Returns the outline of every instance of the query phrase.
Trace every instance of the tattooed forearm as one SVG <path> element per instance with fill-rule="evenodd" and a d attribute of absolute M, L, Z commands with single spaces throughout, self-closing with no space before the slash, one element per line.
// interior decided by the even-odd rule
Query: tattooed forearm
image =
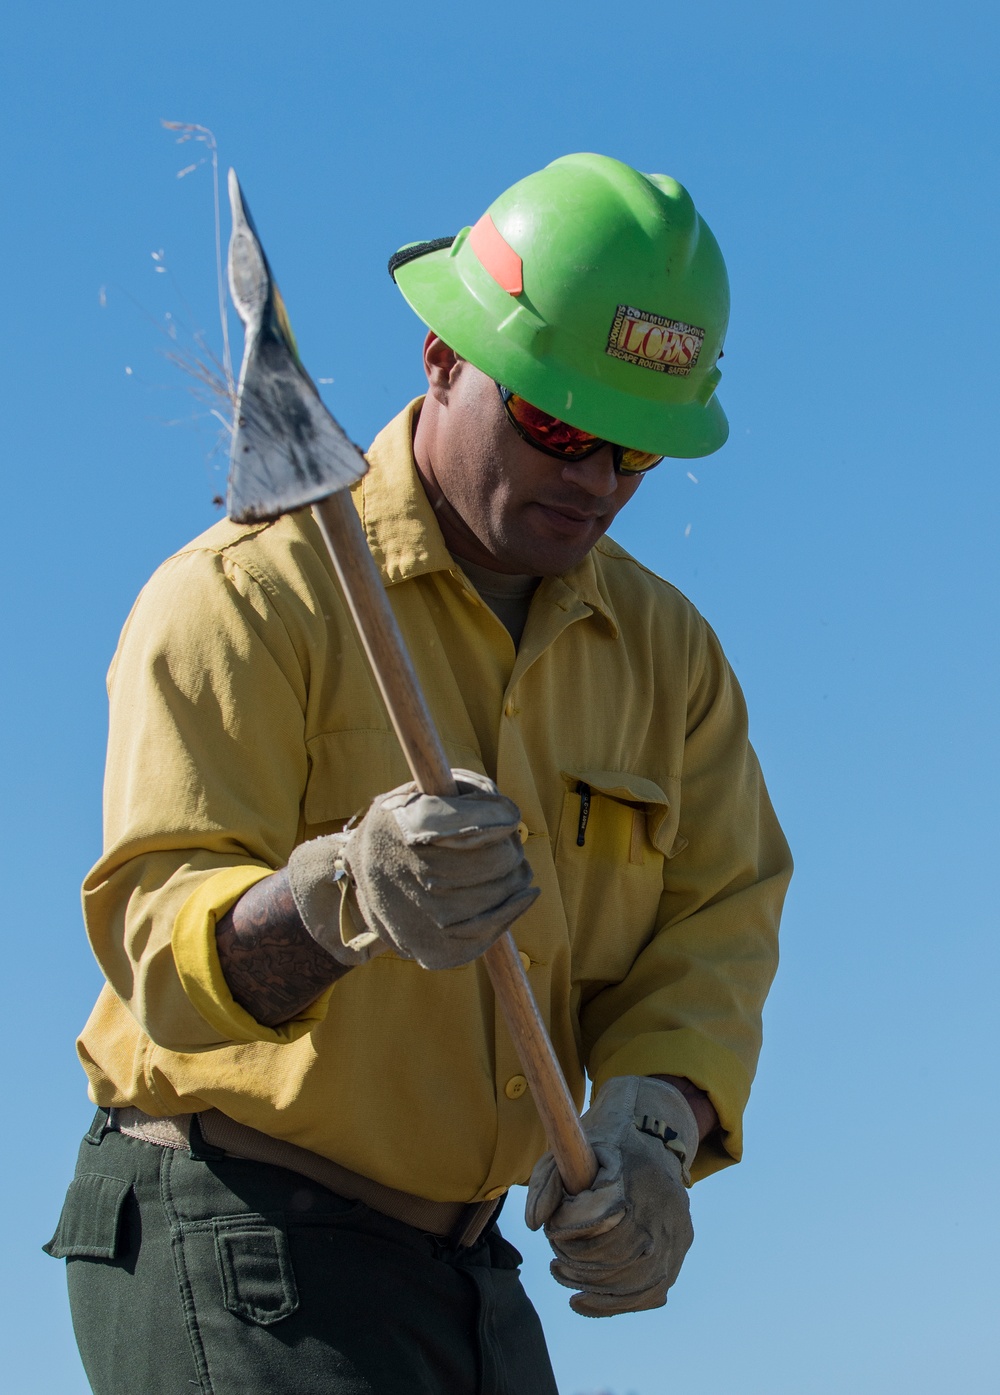
<path fill-rule="evenodd" d="M 216 925 L 216 940 L 222 970 L 234 999 L 261 1024 L 274 1027 L 290 1019 L 316 999 L 333 982 L 348 971 L 323 950 L 307 932 L 293 900 L 286 873 L 282 870 L 254 885 Z"/>

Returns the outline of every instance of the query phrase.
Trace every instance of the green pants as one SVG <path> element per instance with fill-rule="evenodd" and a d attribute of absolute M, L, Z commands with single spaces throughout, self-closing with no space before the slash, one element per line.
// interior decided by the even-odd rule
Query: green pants
<path fill-rule="evenodd" d="M 538 1318 L 519 1282 L 519 1253 L 492 1226 L 473 1248 L 463 1251 L 339 1196 L 286 1169 L 227 1158 L 201 1141 L 195 1125 L 191 1150 L 164 1148 L 107 1130 L 107 1113 L 100 1110 L 83 1145 L 49 1254 L 66 1258 L 73 1323 L 85 1368 L 96 1395 L 182 1395 L 185 1390 L 214 1395 L 558 1395 Z"/>

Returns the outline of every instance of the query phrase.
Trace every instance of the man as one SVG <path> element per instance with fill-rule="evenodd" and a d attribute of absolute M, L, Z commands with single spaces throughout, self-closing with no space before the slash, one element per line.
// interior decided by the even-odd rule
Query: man
<path fill-rule="evenodd" d="M 108 981 L 78 1045 L 98 1108 L 50 1252 L 66 1256 L 77 1336 L 94 1390 L 551 1394 L 555 1387 L 537 1320 L 517 1280 L 517 1255 L 496 1231 L 496 1208 L 510 1186 L 529 1181 L 527 1223 L 545 1229 L 575 1310 L 595 1317 L 662 1305 L 692 1238 L 686 1186 L 741 1156 L 741 1117 L 753 1075 L 789 859 L 749 743 L 742 697 L 714 636 L 691 605 L 604 536 L 662 455 L 703 456 L 723 444 L 728 428 L 716 395 L 729 291 L 719 248 L 681 186 L 599 156 L 568 156 L 516 185 L 457 238 L 405 247 L 390 263 L 401 290 L 429 327 L 423 351 L 428 390 L 380 433 L 354 498 L 460 785 L 454 799 L 419 796 L 408 776 L 310 514 L 247 527 L 220 523 L 159 569 L 129 617 L 112 669 L 105 854 L 83 889 L 90 938 Z M 565 1195 L 478 955 L 510 926 L 569 1083 L 582 1105 L 585 1071 L 595 1084 L 584 1125 L 601 1167 L 591 1189 Z"/>

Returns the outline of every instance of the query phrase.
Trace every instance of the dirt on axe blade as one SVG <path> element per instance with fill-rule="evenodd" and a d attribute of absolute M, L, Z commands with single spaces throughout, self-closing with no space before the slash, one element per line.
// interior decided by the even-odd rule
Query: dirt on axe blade
<path fill-rule="evenodd" d="M 228 182 L 233 228 L 229 251 L 229 280 L 233 301 L 245 327 L 245 347 L 234 417 L 227 512 L 235 522 L 269 519 L 311 505 L 390 717 L 417 785 L 424 793 L 456 793 L 449 764 L 350 495 L 350 488 L 368 469 L 367 461 L 326 409 L 300 359 L 287 314 L 233 169 Z M 483 956 L 565 1187 L 573 1195 L 589 1188 L 599 1168 L 530 988 L 511 934 L 507 931 Z"/>

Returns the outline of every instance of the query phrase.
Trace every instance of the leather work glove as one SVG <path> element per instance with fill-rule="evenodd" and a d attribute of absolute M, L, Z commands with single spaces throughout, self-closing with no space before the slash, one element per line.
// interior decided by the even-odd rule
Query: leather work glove
<path fill-rule="evenodd" d="M 311 840 L 294 850 L 287 867 L 293 898 L 309 934 L 339 962 L 352 966 L 363 963 L 388 947 L 430 969 L 457 967 L 479 957 L 539 896 L 518 835 L 519 810 L 486 776 L 463 770 L 452 771 L 460 792 L 455 796 L 423 795 L 412 782 L 376 798 L 360 823 L 351 830 Z"/>
<path fill-rule="evenodd" d="M 542 1227 L 556 1255 L 550 1266 L 554 1278 L 563 1286 L 581 1290 L 569 1300 L 574 1311 L 591 1318 L 662 1307 L 694 1237 L 685 1187 L 690 1185 L 689 1167 L 700 1141 L 694 1114 L 681 1092 L 666 1082 L 631 1075 L 607 1081 L 580 1121 L 601 1165 L 591 1188 L 575 1196 L 567 1196 L 551 1153 L 542 1156 L 530 1175 L 525 1221 L 532 1231 Z"/>

